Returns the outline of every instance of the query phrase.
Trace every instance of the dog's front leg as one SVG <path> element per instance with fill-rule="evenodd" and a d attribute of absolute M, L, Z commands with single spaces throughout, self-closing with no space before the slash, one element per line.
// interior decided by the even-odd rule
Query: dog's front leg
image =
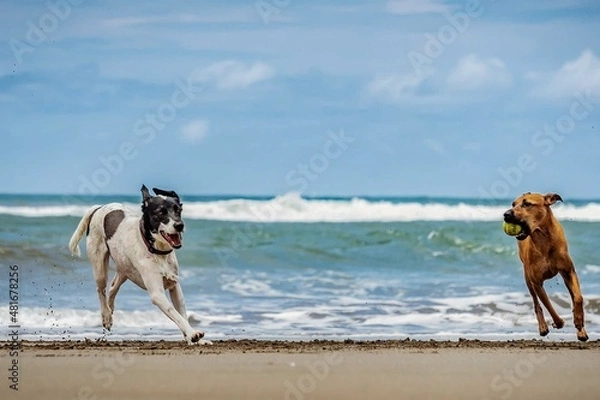
<path fill-rule="evenodd" d="M 169 289 L 169 294 L 174 307 L 187 321 L 188 318 L 185 303 L 182 290 L 180 284 L 178 283 L 173 286 L 173 287 Z"/>
<path fill-rule="evenodd" d="M 534 289 L 533 283 L 526 279 L 526 283 L 533 301 L 534 309 L 538 323 L 538 327 L 540 336 L 546 336 L 549 332 L 549 330 L 543 314 L 543 311 L 540 305 L 539 300 L 536 293 Z"/>
<path fill-rule="evenodd" d="M 179 314 L 189 323 L 189 319 L 187 314 L 183 292 L 179 283 L 176 283 L 173 287 L 169 289 L 169 294 L 174 307 Z M 207 340 L 202 339 L 197 343 L 202 344 L 211 344 L 213 343 Z M 196 332 L 202 336 L 199 337 L 204 337 L 204 334 L 201 330 Z"/>
<path fill-rule="evenodd" d="M 564 321 L 558 314 L 555 310 L 542 284 L 533 286 L 539 299 L 546 308 L 550 314 L 553 321 L 553 327 L 557 329 L 561 329 L 564 325 Z"/>
<path fill-rule="evenodd" d="M 156 306 L 179 327 L 189 344 L 198 342 L 204 335 L 203 332 L 195 331 L 190 325 L 186 318 L 185 318 L 175 309 L 173 305 L 166 296 L 163 284 L 163 277 L 161 274 L 153 273 L 143 277 L 146 288 L 149 293 L 152 303 Z"/>

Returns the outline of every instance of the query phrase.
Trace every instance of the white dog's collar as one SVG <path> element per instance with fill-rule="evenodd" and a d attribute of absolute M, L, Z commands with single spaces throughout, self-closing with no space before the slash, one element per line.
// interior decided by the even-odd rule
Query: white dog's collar
<path fill-rule="evenodd" d="M 169 254 L 174 250 L 172 249 L 165 251 L 159 250 L 154 247 L 152 243 L 149 242 L 145 235 L 143 219 L 140 219 L 140 233 L 145 244 L 148 250 L 149 251 L 153 254 L 162 255 L 167 255 Z"/>

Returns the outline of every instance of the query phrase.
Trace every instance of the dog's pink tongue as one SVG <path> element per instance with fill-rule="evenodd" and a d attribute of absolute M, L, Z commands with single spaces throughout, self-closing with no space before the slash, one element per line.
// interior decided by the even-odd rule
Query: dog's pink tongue
<path fill-rule="evenodd" d="M 169 234 L 168 236 L 171 242 L 171 245 L 175 247 L 177 247 L 181 246 L 181 235 L 179 234 Z"/>

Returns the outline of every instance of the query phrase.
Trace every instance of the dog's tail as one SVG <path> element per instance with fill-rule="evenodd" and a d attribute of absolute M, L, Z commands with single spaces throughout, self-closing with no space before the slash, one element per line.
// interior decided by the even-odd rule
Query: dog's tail
<path fill-rule="evenodd" d="M 69 248 L 72 254 L 79 257 L 81 255 L 80 250 L 78 245 L 83 236 L 89 232 L 89 227 L 91 219 L 93 215 L 101 206 L 94 206 L 88 210 L 82 218 L 78 225 L 69 242 Z"/>

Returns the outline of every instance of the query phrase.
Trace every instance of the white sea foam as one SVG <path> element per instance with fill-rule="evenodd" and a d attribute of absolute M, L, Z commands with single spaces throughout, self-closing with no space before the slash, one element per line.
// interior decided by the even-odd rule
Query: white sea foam
<path fill-rule="evenodd" d="M 596 274 L 600 273 L 600 266 L 596 265 L 585 265 L 583 269 L 583 273 L 589 273 Z"/>
<path fill-rule="evenodd" d="M 28 217 L 51 217 L 74 216 L 81 216 L 91 207 L 87 206 L 59 205 L 54 205 L 50 206 L 0 206 L 0 214 Z"/>
<path fill-rule="evenodd" d="M 279 292 L 272 289 L 268 282 L 256 280 L 257 279 L 232 279 L 222 285 L 222 290 L 231 292 L 243 297 L 244 296 L 266 296 L 270 297 L 283 295 Z"/>
<path fill-rule="evenodd" d="M 27 327 L 31 329 L 51 329 L 56 331 L 78 329 L 90 329 L 91 332 L 101 330 L 101 320 L 99 311 L 95 310 L 58 309 L 50 311 L 46 308 L 32 307 L 24 307 L 19 310 L 19 323 L 21 327 Z M 152 309 L 147 311 L 129 311 L 115 310 L 113 317 L 114 326 L 126 330 L 149 329 L 178 329 L 161 311 Z M 189 316 L 190 321 L 197 325 L 206 326 L 216 323 L 235 323 L 242 321 L 242 316 L 238 314 L 218 315 L 205 315 L 190 311 Z M 0 325 L 5 326 L 11 325 L 7 319 L 9 315 L 8 306 L 0 307 L 0 312 L 3 318 L 0 318 Z"/>
<path fill-rule="evenodd" d="M 467 337 L 483 339 L 496 337 L 515 338 L 537 338 L 537 323 L 529 295 L 523 292 L 490 293 L 476 289 L 473 295 L 449 297 L 399 297 L 366 301 L 364 296 L 344 296 L 310 303 L 293 301 L 285 306 L 279 301 L 249 299 L 242 307 L 231 304 L 217 306 L 209 302 L 202 312 L 190 312 L 190 321 L 207 333 L 208 339 L 239 338 L 288 339 L 319 338 L 339 339 L 352 338 L 376 339 L 409 337 L 416 338 L 450 338 Z M 100 323 L 101 318 L 98 310 L 62 309 L 49 310 L 45 308 L 22 307 L 19 311 L 20 332 L 23 338 L 50 339 L 102 338 L 104 333 Z M 176 326 L 158 310 L 130 311 L 115 310 L 113 331 L 110 335 L 111 339 L 181 340 L 181 335 Z M 551 297 L 558 313 L 565 319 L 567 326 L 563 331 L 552 330 L 551 337 L 555 340 L 563 337 L 568 340 L 575 340 L 569 296 L 565 293 L 552 293 Z M 592 340 L 600 334 L 594 327 L 600 325 L 600 316 L 588 309 L 586 320 Z M 0 308 L 0 335 L 9 326 L 7 305 Z M 597 303 L 600 299 L 598 294 L 586 294 L 586 301 Z"/>
<path fill-rule="evenodd" d="M 371 201 L 359 198 L 347 200 L 328 200 L 306 199 L 295 193 L 290 193 L 268 200 L 237 199 L 199 202 L 185 202 L 184 215 L 185 219 L 195 219 L 229 221 L 241 221 L 267 223 L 276 222 L 400 222 L 423 221 L 498 221 L 509 206 L 493 206 L 482 204 L 471 204 L 461 203 L 457 204 L 408 202 L 396 203 L 389 201 Z M 22 206 L 6 206 L 0 206 L 0 214 L 32 217 L 82 216 L 89 207 L 76 205 Z M 600 203 L 590 203 L 580 206 L 559 204 L 554 207 L 555 214 L 559 219 L 586 222 L 600 222 Z M 134 210 L 139 210 L 139 204 L 125 204 Z"/>

